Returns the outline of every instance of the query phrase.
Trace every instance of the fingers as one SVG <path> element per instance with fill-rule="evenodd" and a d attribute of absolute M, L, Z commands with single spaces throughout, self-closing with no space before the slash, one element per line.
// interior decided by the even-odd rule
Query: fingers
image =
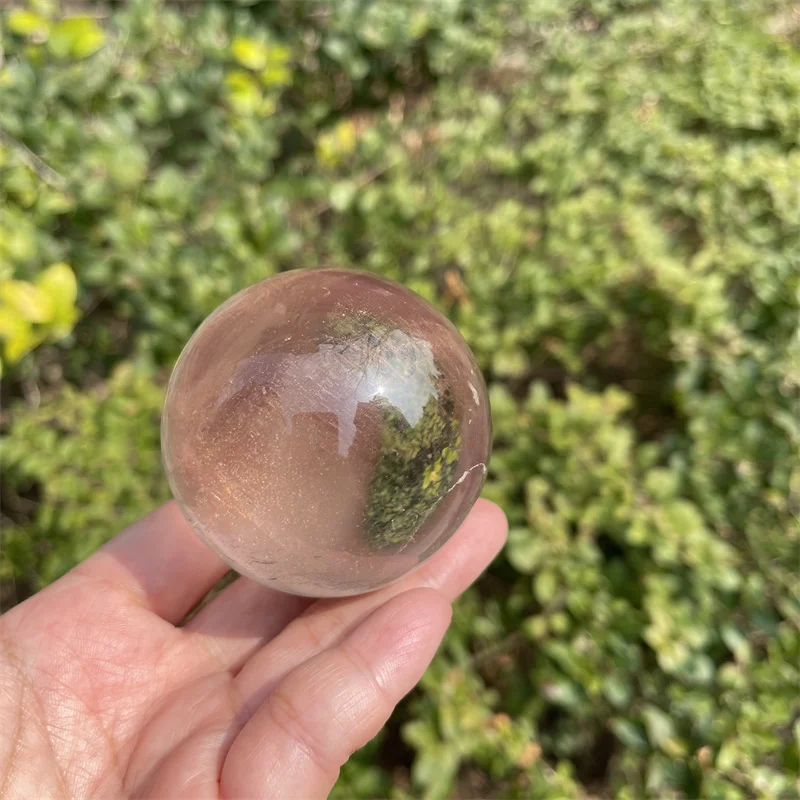
<path fill-rule="evenodd" d="M 450 604 L 440 592 L 429 589 L 415 589 L 396 596 L 368 617 L 338 645 L 315 656 L 288 674 L 241 730 L 226 757 L 220 779 L 220 796 L 234 798 L 256 797 L 327 798 L 342 765 L 352 753 L 376 735 L 402 697 L 415 685 L 432 659 L 450 620 Z"/>
<path fill-rule="evenodd" d="M 373 611 L 398 594 L 419 587 L 435 588 L 451 602 L 476 579 L 501 549 L 505 541 L 507 526 L 504 514 L 495 504 L 480 499 L 459 530 L 446 545 L 420 568 L 397 583 L 373 593 L 346 599 L 319 601 L 315 603 L 245 664 L 236 679 L 240 693 L 250 707 L 257 707 L 285 674 L 337 642 Z M 218 647 L 224 653 L 226 645 L 223 640 Z"/>
<path fill-rule="evenodd" d="M 185 615 L 229 569 L 195 534 L 174 501 L 162 506 L 126 529 L 75 569 L 72 574 L 107 584 L 110 590 L 172 622 L 179 622 Z"/>
<path fill-rule="evenodd" d="M 290 595 L 262 586 L 247 578 L 240 577 L 197 613 L 182 629 L 183 633 L 198 645 L 199 658 L 205 658 L 210 650 L 216 654 L 223 668 L 235 672 L 257 650 L 281 631 L 284 627 L 313 603 L 311 599 Z"/>

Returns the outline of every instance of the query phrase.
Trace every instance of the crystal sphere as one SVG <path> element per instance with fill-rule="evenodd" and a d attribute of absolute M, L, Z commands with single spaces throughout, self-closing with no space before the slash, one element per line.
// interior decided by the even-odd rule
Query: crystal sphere
<path fill-rule="evenodd" d="M 490 451 L 491 421 L 486 386 L 473 356 L 460 334 L 442 314 L 409 289 L 371 274 L 338 269 L 284 272 L 241 291 L 209 316 L 186 345 L 169 382 L 162 425 L 162 452 L 172 492 L 198 536 L 239 573 L 282 591 L 309 596 L 342 596 L 368 591 L 397 580 L 431 556 L 457 529 L 482 490 Z"/>

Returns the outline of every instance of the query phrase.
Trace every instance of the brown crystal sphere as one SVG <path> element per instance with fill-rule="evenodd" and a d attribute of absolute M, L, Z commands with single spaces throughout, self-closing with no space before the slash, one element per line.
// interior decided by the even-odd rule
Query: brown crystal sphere
<path fill-rule="evenodd" d="M 367 273 L 333 269 L 285 272 L 241 291 L 210 315 L 187 344 L 176 366 L 168 388 L 162 427 L 162 451 L 172 491 L 197 534 L 239 573 L 280 590 L 310 596 L 342 596 L 371 590 L 400 578 L 434 553 L 456 530 L 481 492 L 490 451 L 491 420 L 485 383 L 467 344 L 446 318 L 416 294 L 399 285 Z"/>

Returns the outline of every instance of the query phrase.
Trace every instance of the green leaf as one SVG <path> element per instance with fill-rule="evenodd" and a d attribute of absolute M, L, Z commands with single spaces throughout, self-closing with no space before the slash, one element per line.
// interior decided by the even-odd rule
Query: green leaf
<path fill-rule="evenodd" d="M 528 358 L 525 352 L 520 348 L 515 348 L 502 349 L 496 353 L 492 362 L 492 368 L 498 376 L 505 377 L 518 377 L 524 374 L 528 368 L 529 362 Z"/>
<path fill-rule="evenodd" d="M 104 153 L 104 161 L 109 176 L 116 185 L 122 188 L 131 189 L 139 186 L 147 176 L 149 165 L 149 153 L 142 145 L 134 143 L 121 144 L 109 152 Z"/>
<path fill-rule="evenodd" d="M 643 710 L 642 714 L 647 732 L 648 738 L 653 745 L 660 748 L 669 740 L 674 737 L 674 729 L 672 721 L 666 713 L 654 706 L 650 705 Z"/>
<path fill-rule="evenodd" d="M 548 620 L 546 616 L 534 616 L 525 620 L 523 624 L 523 630 L 528 637 L 534 640 L 539 640 L 545 638 L 549 629 Z"/>
<path fill-rule="evenodd" d="M 552 570 L 543 570 L 537 576 L 535 580 L 535 595 L 540 604 L 544 606 L 548 605 L 552 600 L 558 588 L 558 579 L 556 573 Z"/>
<path fill-rule="evenodd" d="M 418 39 L 425 35 L 429 28 L 430 24 L 430 14 L 425 8 L 418 8 L 411 13 L 410 20 L 410 34 L 413 39 Z"/>
<path fill-rule="evenodd" d="M 729 739 L 723 743 L 717 755 L 716 762 L 716 767 L 723 772 L 727 772 L 735 767 L 741 756 L 735 739 Z"/>
<path fill-rule="evenodd" d="M 357 185 L 352 181 L 341 181 L 334 184 L 330 193 L 330 202 L 333 209 L 342 212 L 349 208 L 357 191 Z"/>
<path fill-rule="evenodd" d="M 543 686 L 543 695 L 550 702 L 563 708 L 572 709 L 577 708 L 583 700 L 581 693 L 572 682 L 562 681 L 556 681 Z"/>
<path fill-rule="evenodd" d="M 641 752 L 647 750 L 648 743 L 639 726 L 629 720 L 623 719 L 612 719 L 609 724 L 612 731 L 622 744 L 633 749 Z"/>
<path fill-rule="evenodd" d="M 728 648 L 734 655 L 737 661 L 745 663 L 749 662 L 751 655 L 751 649 L 747 639 L 737 627 L 729 624 L 722 627 L 720 632 L 722 640 Z"/>
<path fill-rule="evenodd" d="M 630 681 L 623 679 L 619 676 L 614 675 L 606 678 L 603 682 L 602 689 L 604 694 L 611 704 L 618 708 L 623 708 L 630 702 L 632 694 L 632 689 Z"/>

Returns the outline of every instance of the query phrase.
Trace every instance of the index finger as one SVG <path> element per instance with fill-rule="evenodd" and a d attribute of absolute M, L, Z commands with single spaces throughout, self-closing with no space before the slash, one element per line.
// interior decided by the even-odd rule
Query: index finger
<path fill-rule="evenodd" d="M 179 622 L 228 571 L 229 567 L 196 536 L 175 502 L 171 501 L 152 512 L 120 533 L 72 571 L 72 575 L 107 584 L 123 602 L 140 606 L 173 623 Z"/>
<path fill-rule="evenodd" d="M 396 596 L 375 611 L 339 644 L 294 669 L 265 701 L 236 737 L 225 759 L 220 778 L 221 795 L 228 797 L 326 798 L 344 761 L 355 751 L 376 735 L 402 697 L 414 687 L 433 657 L 450 621 L 450 604 L 442 594 L 433 589 L 413 589 Z"/>

